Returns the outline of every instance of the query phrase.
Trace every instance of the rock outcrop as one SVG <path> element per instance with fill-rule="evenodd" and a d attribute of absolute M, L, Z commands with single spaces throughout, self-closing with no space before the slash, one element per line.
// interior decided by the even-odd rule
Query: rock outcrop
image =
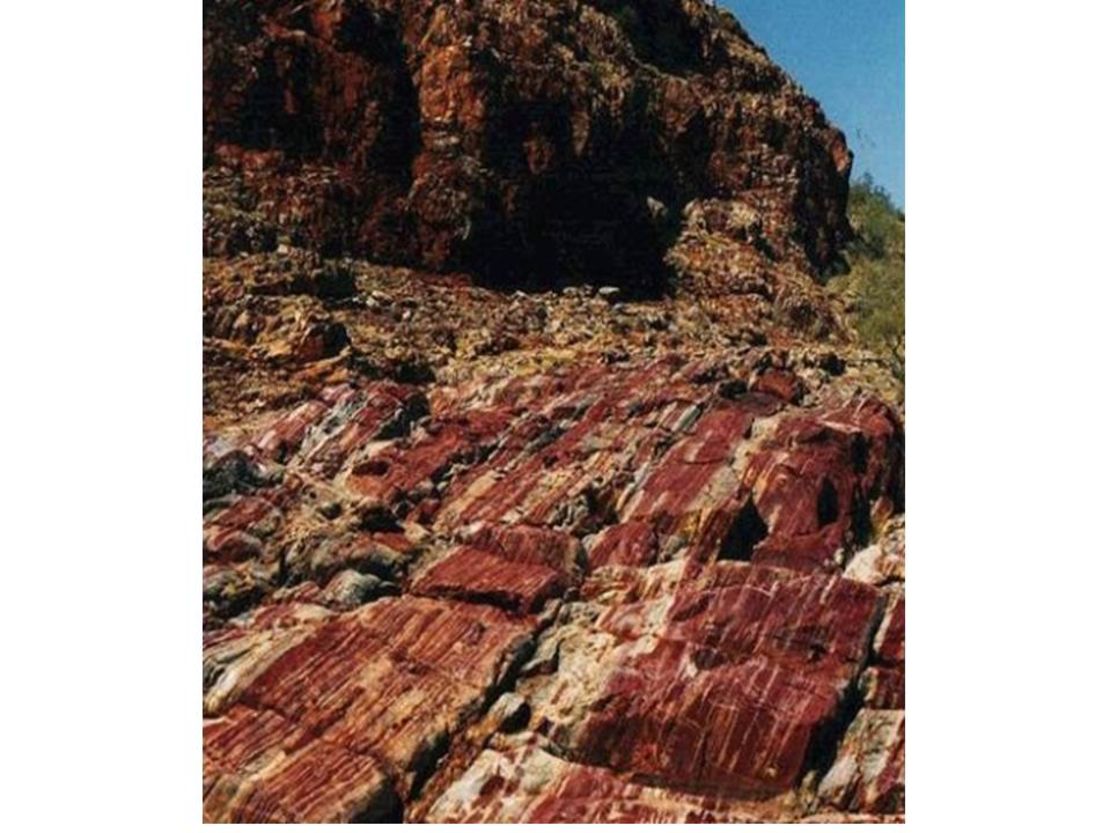
<path fill-rule="evenodd" d="M 904 809 L 904 429 L 881 369 L 843 336 L 839 310 L 817 281 L 848 234 L 843 208 L 850 156 L 838 131 L 728 15 L 695 0 L 620 2 L 366 0 L 230 3 L 205 3 L 204 817 L 210 821 L 710 821 L 899 819 Z"/>
<path fill-rule="evenodd" d="M 500 285 L 595 279 L 600 275 L 631 290 L 658 291 L 668 274 L 667 251 L 683 233 L 711 233 L 783 259 L 797 255 L 820 267 L 833 262 L 847 231 L 844 212 L 851 157 L 841 134 L 729 16 L 698 0 L 537 0 L 442 3 L 434 0 L 357 0 L 214 2 L 205 5 L 205 149 L 211 195 L 205 245 L 210 254 L 266 250 L 284 233 L 300 244 L 333 254 L 345 252 L 384 262 L 466 271 Z"/>

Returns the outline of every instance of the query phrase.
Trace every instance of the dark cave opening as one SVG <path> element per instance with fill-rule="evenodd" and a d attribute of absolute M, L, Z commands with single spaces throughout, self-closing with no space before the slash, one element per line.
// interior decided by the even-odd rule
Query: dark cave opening
<path fill-rule="evenodd" d="M 750 562 L 756 546 L 768 536 L 769 529 L 757 508 L 753 498 L 749 497 L 737 515 L 721 543 L 718 559 Z"/>
<path fill-rule="evenodd" d="M 570 174 L 540 178 L 527 184 L 519 199 L 520 209 L 508 218 L 492 218 L 486 227 L 477 228 L 463 254 L 464 267 L 473 272 L 482 282 L 502 288 L 544 290 L 584 284 L 619 287 L 625 300 L 661 297 L 673 287 L 673 272 L 664 259 L 679 230 L 672 218 L 674 212 L 661 209 L 664 203 L 623 171 L 583 170 Z"/>
<path fill-rule="evenodd" d="M 613 18 L 629 40 L 637 57 L 642 61 L 670 74 L 687 75 L 697 70 L 702 63 L 701 40 L 699 33 L 677 4 L 655 0 L 640 0 L 636 3 L 625 0 L 590 0 L 591 5 Z"/>
<path fill-rule="evenodd" d="M 838 494 L 836 488 L 828 478 L 822 480 L 817 499 L 817 522 L 819 527 L 824 527 L 837 521 L 840 515 Z"/>

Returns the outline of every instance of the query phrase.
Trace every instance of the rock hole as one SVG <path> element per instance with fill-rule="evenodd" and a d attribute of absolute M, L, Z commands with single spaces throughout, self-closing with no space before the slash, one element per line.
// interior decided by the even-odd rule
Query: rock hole
<path fill-rule="evenodd" d="M 865 547 L 869 542 L 872 534 L 872 527 L 870 509 L 870 504 L 861 489 L 857 488 L 853 496 L 852 527 L 852 535 L 855 548 Z"/>
<path fill-rule="evenodd" d="M 623 298 L 634 300 L 657 298 L 667 293 L 676 279 L 664 256 L 678 235 L 679 225 L 674 217 L 660 221 L 651 215 L 648 199 L 653 193 L 669 199 L 674 189 L 638 149 L 618 148 L 601 158 L 585 161 L 527 183 L 516 197 L 519 207 L 505 223 L 496 211 L 476 227 L 461 257 L 461 265 L 472 270 L 482 284 L 533 291 L 596 282 L 600 276 L 622 289 Z M 639 161 L 635 169 L 627 163 L 629 158 Z"/>
<path fill-rule="evenodd" d="M 839 500 L 837 492 L 831 481 L 826 478 L 822 481 L 817 500 L 817 520 L 820 528 L 836 522 L 839 518 Z"/>
<path fill-rule="evenodd" d="M 768 536 L 769 529 L 758 511 L 753 499 L 749 498 L 737 515 L 722 542 L 718 556 L 719 560 L 728 560 L 750 562 L 755 547 Z"/>
<path fill-rule="evenodd" d="M 370 804 L 367 808 L 352 818 L 351 823 L 365 824 L 370 823 L 402 823 L 404 819 L 404 805 L 393 788 L 385 788 Z"/>
<path fill-rule="evenodd" d="M 862 434 L 857 433 L 853 437 L 851 444 L 851 451 L 852 463 L 854 470 L 857 474 L 862 474 L 866 472 L 869 452 L 869 444 L 866 437 Z"/>
<path fill-rule="evenodd" d="M 702 62 L 701 38 L 680 5 L 666 0 L 639 0 L 633 3 L 626 0 L 591 0 L 591 5 L 610 16 L 618 25 L 629 41 L 637 57 L 642 61 L 670 74 L 687 75 L 695 71 Z"/>

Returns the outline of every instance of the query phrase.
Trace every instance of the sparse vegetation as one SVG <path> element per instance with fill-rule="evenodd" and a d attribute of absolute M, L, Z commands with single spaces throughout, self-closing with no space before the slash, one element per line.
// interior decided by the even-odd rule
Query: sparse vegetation
<path fill-rule="evenodd" d="M 905 361 L 905 309 L 904 286 L 905 264 L 905 215 L 894 204 L 889 194 L 866 175 L 860 181 L 851 185 L 848 212 L 856 237 L 846 251 L 850 268 L 848 273 L 833 280 L 830 285 L 850 300 L 854 324 L 862 343 L 876 354 L 900 383 L 904 383 Z"/>

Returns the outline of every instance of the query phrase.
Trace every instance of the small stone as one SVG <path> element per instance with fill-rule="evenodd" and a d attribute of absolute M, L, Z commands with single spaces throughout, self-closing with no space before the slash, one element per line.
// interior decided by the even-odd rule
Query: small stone
<path fill-rule="evenodd" d="M 717 391 L 722 398 L 730 400 L 734 400 L 747 393 L 749 387 L 744 379 L 730 379 L 723 382 L 718 386 Z"/>
<path fill-rule="evenodd" d="M 603 286 L 597 290 L 597 296 L 612 303 L 621 294 L 621 290 L 617 287 L 613 286 Z"/>
<path fill-rule="evenodd" d="M 844 373 L 846 366 L 844 359 L 834 352 L 831 351 L 823 353 L 819 359 L 818 366 L 823 370 L 833 376 L 839 376 Z"/>
<path fill-rule="evenodd" d="M 329 501 L 319 506 L 319 511 L 322 516 L 330 520 L 336 519 L 342 512 L 342 505 L 336 501 Z"/>
<path fill-rule="evenodd" d="M 505 692 L 493 705 L 490 710 L 491 717 L 495 720 L 500 731 L 508 733 L 516 732 L 526 727 L 531 715 L 531 709 L 527 701 L 520 695 L 514 692 Z"/>
<path fill-rule="evenodd" d="M 398 589 L 396 585 L 382 580 L 373 575 L 363 574 L 353 570 L 344 570 L 336 575 L 328 584 L 322 598 L 329 606 L 344 610 L 349 610 L 386 595 L 395 595 Z"/>
<path fill-rule="evenodd" d="M 383 532 L 398 531 L 400 527 L 392 511 L 385 505 L 379 502 L 365 502 L 358 505 L 355 510 L 355 524 L 359 529 L 369 532 Z"/>

